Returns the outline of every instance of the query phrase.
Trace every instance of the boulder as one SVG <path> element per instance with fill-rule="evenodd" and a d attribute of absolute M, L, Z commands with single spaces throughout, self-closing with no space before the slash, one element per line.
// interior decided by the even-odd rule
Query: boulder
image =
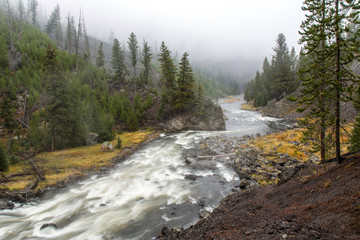
<path fill-rule="evenodd" d="M 50 223 L 45 223 L 47 224 L 43 224 L 40 229 L 41 230 L 48 228 L 52 228 L 56 230 L 58 229 L 58 226 L 56 224 Z"/>
<path fill-rule="evenodd" d="M 111 143 L 107 141 L 105 142 L 101 145 L 101 151 L 107 152 L 111 152 L 115 150 L 114 149 Z"/>
<path fill-rule="evenodd" d="M 193 174 L 187 174 L 189 175 L 185 175 L 185 179 L 194 181 L 195 179 L 196 181 L 197 176 Z"/>
<path fill-rule="evenodd" d="M 225 130 L 226 128 L 225 124 L 225 120 L 223 116 L 223 112 L 221 106 L 215 103 L 208 99 L 204 100 L 203 107 L 204 111 L 200 113 L 194 108 L 180 114 L 178 114 L 174 117 L 171 118 L 165 122 L 161 123 L 160 126 L 166 130 L 170 131 L 193 130 L 204 130 L 208 131 L 215 130 Z"/>
<path fill-rule="evenodd" d="M 94 145 L 98 143 L 98 140 L 99 134 L 92 132 L 90 132 L 87 137 L 86 141 L 86 145 L 89 146 L 90 146 Z"/>
<path fill-rule="evenodd" d="M 161 231 L 161 233 L 160 237 L 171 235 L 173 233 L 177 233 L 183 230 L 183 228 L 181 227 L 175 227 L 171 228 L 166 226 L 164 226 Z"/>
<path fill-rule="evenodd" d="M 0 210 L 3 210 L 8 209 L 12 210 L 15 206 L 14 204 L 10 202 L 5 200 L 6 199 L 0 199 Z"/>
<path fill-rule="evenodd" d="M 201 209 L 199 213 L 199 217 L 202 218 L 208 218 L 206 217 L 210 216 L 210 214 L 207 210 L 203 209 Z"/>

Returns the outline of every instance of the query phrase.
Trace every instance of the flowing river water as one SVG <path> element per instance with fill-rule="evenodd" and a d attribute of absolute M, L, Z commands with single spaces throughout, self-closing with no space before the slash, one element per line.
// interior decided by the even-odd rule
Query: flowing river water
<path fill-rule="evenodd" d="M 49 194 L 42 199 L 11 210 L 0 211 L 0 239 L 138 239 L 152 239 L 158 235 L 163 226 L 189 226 L 199 220 L 199 211 L 212 211 L 240 180 L 231 167 L 223 162 L 213 160 L 212 168 L 194 169 L 185 163 L 186 153 L 192 149 L 195 144 L 205 137 L 220 135 L 227 136 L 241 136 L 245 134 L 263 134 L 281 128 L 285 125 L 281 120 L 273 118 L 263 117 L 256 112 L 240 110 L 242 101 L 227 103 L 221 98 L 219 101 L 227 117 L 227 131 L 211 132 L 187 131 L 179 133 L 166 135 L 153 141 L 138 151 L 106 174 L 93 176 L 54 193 Z M 50 223 L 56 224 L 57 228 L 48 227 L 41 230 L 42 225 Z M 185 176 L 196 176 L 196 180 L 190 179 Z"/>

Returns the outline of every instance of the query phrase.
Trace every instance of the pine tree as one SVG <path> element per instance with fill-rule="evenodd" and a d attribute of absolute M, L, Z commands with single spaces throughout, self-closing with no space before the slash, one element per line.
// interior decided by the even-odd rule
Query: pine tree
<path fill-rule="evenodd" d="M 49 126 L 50 134 L 50 149 L 53 150 L 65 147 L 80 145 L 84 142 L 85 131 L 83 127 L 81 113 L 78 103 L 80 102 L 77 98 L 78 94 L 72 92 L 68 81 L 65 77 L 57 60 L 57 53 L 55 48 L 49 46 L 46 53 L 45 70 L 46 102 L 46 120 Z"/>
<path fill-rule="evenodd" d="M 304 87 L 303 92 L 304 95 L 300 102 L 306 106 L 299 110 L 304 110 L 307 106 L 311 106 L 311 115 L 316 119 L 308 122 L 307 129 L 312 139 L 318 123 L 320 131 L 320 141 L 321 159 L 324 161 L 328 146 L 326 144 L 328 137 L 332 137 L 331 133 L 327 134 L 326 128 L 335 128 L 335 154 L 338 162 L 341 163 L 340 150 L 340 131 L 341 115 L 340 102 L 345 101 L 351 98 L 353 83 L 357 81 L 355 76 L 349 67 L 355 59 L 355 55 L 359 52 L 359 44 L 355 39 L 351 37 L 347 39 L 345 33 L 349 31 L 348 24 L 358 21 L 359 11 L 360 6 L 359 1 L 320 0 L 316 1 L 305 1 L 303 10 L 308 11 L 307 18 L 302 24 L 302 37 L 301 41 L 305 44 L 304 48 L 308 63 L 306 68 L 301 70 L 301 74 Z"/>
<path fill-rule="evenodd" d="M 331 124 L 332 119 L 330 110 L 331 106 L 331 99 L 327 99 L 329 95 L 327 86 L 330 84 L 328 79 L 332 79 L 327 74 L 326 56 L 325 56 L 327 44 L 327 36 L 326 36 L 328 17 L 327 4 L 326 0 L 310 1 L 308 0 L 304 2 L 303 10 L 310 12 L 306 20 L 302 23 L 301 27 L 304 31 L 299 33 L 302 35 L 301 42 L 305 43 L 303 54 L 307 55 L 308 64 L 302 66 L 300 76 L 303 86 L 302 93 L 302 97 L 299 102 L 303 105 L 299 110 L 301 112 L 310 106 L 311 109 L 304 123 L 307 129 L 304 133 L 305 139 L 313 142 L 313 150 L 320 150 L 321 160 L 324 163 L 326 156 L 326 151 L 331 147 L 326 145 L 326 132 L 327 126 Z"/>
<path fill-rule="evenodd" d="M 75 28 L 74 18 L 69 14 L 67 17 L 66 34 L 65 45 L 65 49 L 67 49 L 69 54 L 71 54 L 73 49 L 74 36 Z"/>
<path fill-rule="evenodd" d="M 175 94 L 177 86 L 176 85 L 176 68 L 173 61 L 171 57 L 171 53 L 168 49 L 164 42 L 163 41 L 160 48 L 159 57 L 160 65 L 162 72 L 161 79 L 160 77 L 160 82 L 163 88 L 162 99 L 164 102 L 173 103 L 175 99 Z"/>
<path fill-rule="evenodd" d="M 181 60 L 179 64 L 179 71 L 177 81 L 178 86 L 176 94 L 176 98 L 175 102 L 174 107 L 181 112 L 186 109 L 193 105 L 195 101 L 194 84 L 195 83 L 191 66 L 188 57 L 189 55 L 186 51 L 183 55 Z"/>
<path fill-rule="evenodd" d="M 112 59 L 111 63 L 116 77 L 120 83 L 124 83 L 125 81 L 125 76 L 126 70 L 124 56 L 121 46 L 117 38 L 115 38 L 114 43 L 112 49 Z"/>
<path fill-rule="evenodd" d="M 105 63 L 105 56 L 103 50 L 103 42 L 101 42 L 99 48 L 97 52 L 96 62 L 96 66 L 100 68 L 104 67 Z"/>
<path fill-rule="evenodd" d="M 278 100 L 287 93 L 289 93 L 291 88 L 294 81 L 294 75 L 291 70 L 291 63 L 290 59 L 289 50 L 287 46 L 286 41 L 285 35 L 281 33 L 278 36 L 274 50 L 275 54 L 273 57 L 272 70 L 271 86 L 270 88 L 271 98 L 275 98 Z"/>
<path fill-rule="evenodd" d="M 131 33 L 128 40 L 129 54 L 131 55 L 129 55 L 134 72 L 133 79 L 136 79 L 136 68 L 137 60 L 138 48 L 139 48 L 137 39 L 136 35 L 132 32 Z"/>
<path fill-rule="evenodd" d="M 143 56 L 142 63 L 144 67 L 143 74 L 143 81 L 145 85 L 151 85 L 150 79 L 151 61 L 152 56 L 150 47 L 146 41 L 144 41 L 143 44 Z"/>
<path fill-rule="evenodd" d="M 58 3 L 57 5 L 54 9 L 49 17 L 48 21 L 45 28 L 46 28 L 46 33 L 50 35 L 50 34 L 54 33 L 57 27 L 60 23 L 61 16 L 60 13 L 60 8 Z"/>
<path fill-rule="evenodd" d="M 31 14 L 32 24 L 35 25 L 36 25 L 37 21 L 38 9 L 38 0 L 29 0 L 29 11 Z"/>
<path fill-rule="evenodd" d="M 341 153 L 341 144 L 340 140 L 341 128 L 341 101 L 348 101 L 349 97 L 345 93 L 352 95 L 354 82 L 358 81 L 359 77 L 355 75 L 349 67 L 355 60 L 355 56 L 359 54 L 360 45 L 355 36 L 347 39 L 344 33 L 348 33 L 350 30 L 348 26 L 352 23 L 359 24 L 360 6 L 360 2 L 357 0 L 333 0 L 329 6 L 329 10 L 332 17 L 328 24 L 329 26 L 328 36 L 330 44 L 329 45 L 329 56 L 333 61 L 332 72 L 335 76 L 330 87 L 334 89 L 334 93 L 332 96 L 335 100 L 335 142 L 336 146 L 335 153 L 338 164 L 342 162 Z"/>
<path fill-rule="evenodd" d="M 0 172 L 4 172 L 8 170 L 9 166 L 8 160 L 6 155 L 5 150 L 2 143 L 0 141 Z"/>

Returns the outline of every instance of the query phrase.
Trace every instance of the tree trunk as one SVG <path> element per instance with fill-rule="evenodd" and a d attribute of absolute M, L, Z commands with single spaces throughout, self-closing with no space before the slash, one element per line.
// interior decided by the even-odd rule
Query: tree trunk
<path fill-rule="evenodd" d="M 341 97 L 340 93 L 341 83 L 341 76 L 340 59 L 341 55 L 340 44 L 341 38 L 339 16 L 339 0 L 335 0 L 336 7 L 336 12 L 335 16 L 336 20 L 335 28 L 336 36 L 336 82 L 335 90 L 336 92 L 335 99 L 336 103 L 335 108 L 335 115 L 336 123 L 335 121 L 336 128 L 335 133 L 336 155 L 336 159 L 339 164 L 342 162 L 340 153 L 341 149 L 340 140 L 340 116 L 341 118 L 340 109 L 340 103 Z"/>

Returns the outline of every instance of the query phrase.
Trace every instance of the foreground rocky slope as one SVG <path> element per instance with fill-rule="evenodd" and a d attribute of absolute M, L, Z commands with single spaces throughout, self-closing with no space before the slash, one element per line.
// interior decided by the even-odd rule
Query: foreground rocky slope
<path fill-rule="evenodd" d="M 193 226 L 183 231 L 170 233 L 161 239 L 360 239 L 360 153 L 347 158 L 342 165 L 331 163 L 327 165 L 310 165 L 302 169 L 300 175 L 283 184 L 268 186 L 255 187 L 248 190 L 236 193 L 224 199 L 218 208 L 208 217 L 203 219 Z"/>

